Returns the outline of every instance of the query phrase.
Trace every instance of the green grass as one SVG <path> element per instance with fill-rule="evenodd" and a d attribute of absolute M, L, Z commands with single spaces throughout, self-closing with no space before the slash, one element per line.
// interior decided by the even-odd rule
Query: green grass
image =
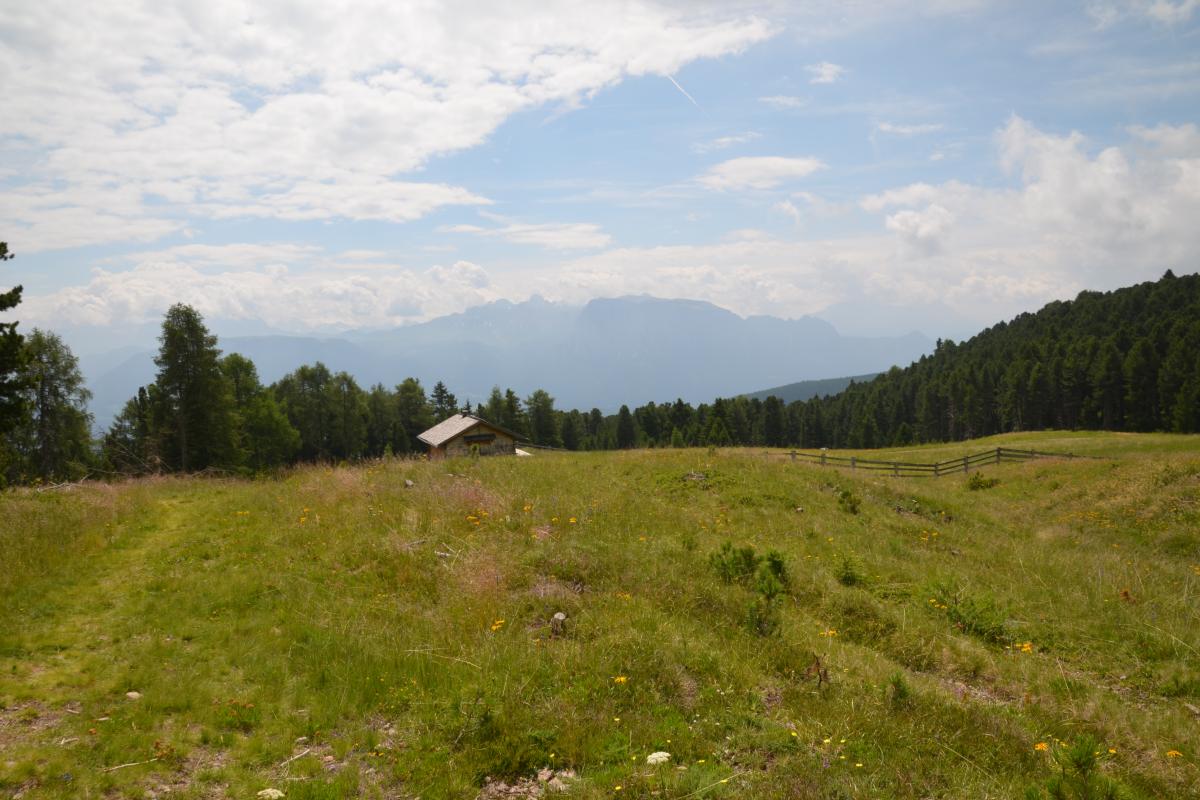
<path fill-rule="evenodd" d="M 984 467 L 996 486 L 970 491 L 965 476 L 903 479 L 799 464 L 759 451 L 651 451 L 300 469 L 278 480 L 153 479 L 55 492 L 15 491 L 0 496 L 0 798 L 249 798 L 271 786 L 294 798 L 475 798 L 487 778 L 532 777 L 541 766 L 575 770 L 568 797 L 1012 798 L 1051 780 L 1069 746 L 1091 735 L 1100 744 L 1099 772 L 1130 798 L 1200 797 L 1200 437 L 1048 433 L 871 454 L 932 462 L 1003 444 L 1099 456 Z M 757 561 L 724 581 L 713 558 L 725 542 L 782 555 L 786 591 L 770 599 Z M 569 616 L 563 636 L 553 637 L 548 621 L 558 610 Z M 778 615 L 778 632 L 754 622 L 765 609 Z M 647 766 L 646 755 L 669 751 L 670 766 Z"/>

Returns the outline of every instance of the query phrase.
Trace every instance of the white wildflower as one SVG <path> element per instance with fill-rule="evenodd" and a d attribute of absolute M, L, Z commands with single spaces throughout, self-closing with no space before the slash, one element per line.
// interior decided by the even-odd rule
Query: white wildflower
<path fill-rule="evenodd" d="M 668 762 L 671 758 L 671 756 L 668 752 L 658 751 L 647 756 L 646 762 L 650 765 L 656 765 Z"/>
<path fill-rule="evenodd" d="M 257 793 L 257 797 L 262 798 L 265 800 L 279 800 L 285 797 L 285 793 L 280 790 L 273 788 L 269 788 L 261 790 Z"/>

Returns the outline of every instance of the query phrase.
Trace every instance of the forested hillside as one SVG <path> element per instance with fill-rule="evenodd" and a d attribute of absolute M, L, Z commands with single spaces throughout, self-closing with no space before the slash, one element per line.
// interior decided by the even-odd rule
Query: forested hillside
<path fill-rule="evenodd" d="M 810 401 L 797 410 L 800 443 L 806 446 L 871 447 L 894 443 L 958 440 L 1003 432 L 1049 428 L 1194 432 L 1200 429 L 1200 274 L 1177 277 L 1169 272 L 1160 280 L 1107 293 L 1083 292 L 1074 301 L 1054 302 L 1037 311 L 991 327 L 962 344 L 941 340 L 933 354 L 904 369 L 894 369 L 868 383 L 854 385 L 836 396 Z"/>

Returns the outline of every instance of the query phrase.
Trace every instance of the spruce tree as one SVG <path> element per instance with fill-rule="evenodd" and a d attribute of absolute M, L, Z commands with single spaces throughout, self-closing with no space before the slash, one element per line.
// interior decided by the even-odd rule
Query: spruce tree
<path fill-rule="evenodd" d="M 619 449 L 628 449 L 634 447 L 636 442 L 636 431 L 634 419 L 627 405 L 622 405 L 619 410 L 617 422 L 616 439 L 616 444 Z"/>
<path fill-rule="evenodd" d="M 537 389 L 525 401 L 527 418 L 529 422 L 529 431 L 533 443 L 544 446 L 557 447 L 562 446 L 562 441 L 554 408 L 554 399 L 545 390 Z"/>
<path fill-rule="evenodd" d="M 431 399 L 435 421 L 439 422 L 458 413 L 457 399 L 448 389 L 442 381 L 437 381 L 431 393 Z"/>

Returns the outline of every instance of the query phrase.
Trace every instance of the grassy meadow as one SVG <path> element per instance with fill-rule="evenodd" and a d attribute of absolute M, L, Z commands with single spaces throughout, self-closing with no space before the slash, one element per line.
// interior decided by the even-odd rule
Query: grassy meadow
<path fill-rule="evenodd" d="M 984 467 L 973 489 L 966 477 L 902 478 L 801 464 L 758 450 L 667 450 L 301 468 L 275 479 L 156 478 L 54 491 L 17 490 L 0 494 L 0 798 L 253 798 L 271 788 L 289 798 L 457 798 L 537 795 L 539 769 L 553 769 L 571 798 L 1017 798 L 1064 775 L 1064 797 L 1104 796 L 1101 784 L 1127 798 L 1200 797 L 1200 436 L 1046 433 L 1004 436 L 952 445 L 872 452 L 872 457 L 935 461 L 1002 445 L 1096 456 Z M 666 764 L 646 763 L 656 750 L 671 754 Z M 504 795 L 490 778 L 519 787 Z"/>

